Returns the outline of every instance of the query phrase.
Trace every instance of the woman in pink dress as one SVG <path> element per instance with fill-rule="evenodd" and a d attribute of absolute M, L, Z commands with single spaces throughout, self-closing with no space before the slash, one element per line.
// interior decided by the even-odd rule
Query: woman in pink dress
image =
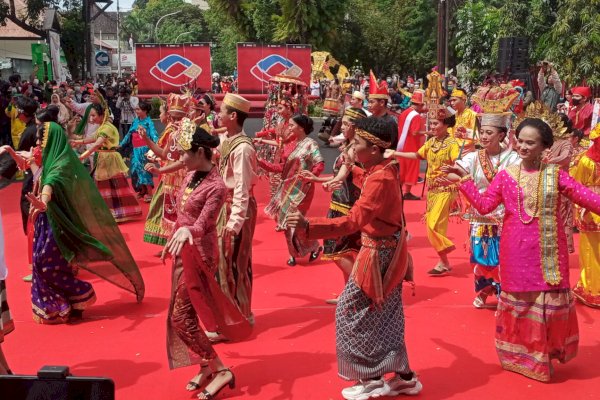
<path fill-rule="evenodd" d="M 543 120 L 536 118 L 525 118 L 516 129 L 517 151 L 522 160 L 521 165 L 512 165 L 498 173 L 484 193 L 479 192 L 471 177 L 458 169 L 452 171 L 462 176 L 460 189 L 471 204 L 482 214 L 489 213 L 502 203 L 505 207 L 502 237 L 500 241 L 500 273 L 502 289 L 496 314 L 496 330 L 495 345 L 503 368 L 540 381 L 550 381 L 553 370 L 551 360 L 557 358 L 562 364 L 576 356 L 579 340 L 578 327 L 573 295 L 570 289 L 568 263 L 569 257 L 565 232 L 562 228 L 567 221 L 563 221 L 560 211 L 562 196 L 596 213 L 600 213 L 600 196 L 578 183 L 556 165 L 542 163 L 542 153 L 553 145 L 553 129 Z"/>

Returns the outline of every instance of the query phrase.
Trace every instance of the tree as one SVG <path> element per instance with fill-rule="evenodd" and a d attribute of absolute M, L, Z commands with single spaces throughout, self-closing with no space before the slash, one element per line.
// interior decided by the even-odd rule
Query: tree
<path fill-rule="evenodd" d="M 0 25 L 6 25 L 7 18 L 21 28 L 27 31 L 35 34 L 44 37 L 45 33 L 42 29 L 42 21 L 41 17 L 43 12 L 46 8 L 59 6 L 60 2 L 57 0 L 25 0 L 25 9 L 17 9 L 15 5 L 15 0 L 2 1 L 0 5 Z"/>
<path fill-rule="evenodd" d="M 455 17 L 456 21 L 457 30 L 455 34 L 455 50 L 458 56 L 461 66 L 467 70 L 468 75 L 462 79 L 470 82 L 477 81 L 483 73 L 489 72 L 495 70 L 496 58 L 493 53 L 493 48 L 496 43 L 501 19 L 499 9 L 489 4 L 484 0 L 467 0 L 458 10 Z"/>
<path fill-rule="evenodd" d="M 81 6 L 75 7 L 65 12 L 61 13 L 61 46 L 65 54 L 68 69 L 73 77 L 80 76 L 79 69 L 84 57 L 83 41 L 81 39 L 85 33 L 85 26 L 81 17 L 82 13 Z"/>
<path fill-rule="evenodd" d="M 338 0 L 279 0 L 281 11 L 280 15 L 274 15 L 273 18 L 276 23 L 273 39 L 283 43 L 294 43 L 311 44 L 315 49 L 324 50 L 332 50 L 338 38 L 338 33 L 346 11 L 346 3 Z"/>
<path fill-rule="evenodd" d="M 572 85 L 576 85 L 585 82 L 589 85 L 600 85 L 600 0 L 563 0 L 560 4 L 556 21 L 552 26 L 550 34 L 552 44 L 548 47 L 547 55 L 550 60 L 555 62 L 557 68 L 562 78 Z"/>

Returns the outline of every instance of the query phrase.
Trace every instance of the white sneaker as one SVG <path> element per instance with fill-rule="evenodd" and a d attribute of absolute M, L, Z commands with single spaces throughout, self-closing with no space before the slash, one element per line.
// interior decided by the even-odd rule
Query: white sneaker
<path fill-rule="evenodd" d="M 360 380 L 353 386 L 342 390 L 342 396 L 347 400 L 366 400 L 370 398 L 375 398 L 387 395 L 389 390 L 389 388 L 381 378 L 377 380 Z"/>
<path fill-rule="evenodd" d="M 413 378 L 410 380 L 403 380 L 399 375 L 395 374 L 393 378 L 390 379 L 385 382 L 386 386 L 388 386 L 388 392 L 387 396 L 410 395 L 417 395 L 421 391 L 423 387 L 416 374 L 413 371 Z"/>

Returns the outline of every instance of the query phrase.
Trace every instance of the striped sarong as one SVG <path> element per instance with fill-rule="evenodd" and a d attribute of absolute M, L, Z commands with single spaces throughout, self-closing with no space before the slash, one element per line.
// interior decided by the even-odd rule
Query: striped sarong
<path fill-rule="evenodd" d="M 533 379 L 546 382 L 550 380 L 553 370 L 551 363 L 551 359 L 558 359 L 561 363 L 565 363 L 576 356 L 577 352 L 579 339 L 577 317 L 574 302 L 574 297 L 569 289 L 551 291 L 533 292 L 501 292 L 496 314 L 496 349 L 503 368 L 507 370 L 519 373 Z"/>

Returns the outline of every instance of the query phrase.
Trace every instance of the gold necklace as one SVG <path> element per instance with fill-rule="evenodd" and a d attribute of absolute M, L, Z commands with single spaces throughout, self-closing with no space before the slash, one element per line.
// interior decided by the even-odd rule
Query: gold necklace
<path fill-rule="evenodd" d="M 533 196 L 534 203 L 535 205 L 533 214 L 529 221 L 524 220 L 521 209 L 525 207 L 523 203 L 523 207 L 521 205 L 520 191 L 521 187 L 521 175 L 522 165 L 519 165 L 519 169 L 517 173 L 517 202 L 518 216 L 521 222 L 526 225 L 531 224 L 535 218 L 538 213 L 539 209 L 539 191 L 541 182 L 542 164 L 541 162 L 540 165 L 537 181 L 537 187 L 532 196 Z M 524 203 L 524 198 L 522 202 Z M 524 193 L 524 187 L 523 190 Z"/>
<path fill-rule="evenodd" d="M 438 152 L 444 147 L 444 143 L 447 137 L 448 138 L 450 136 L 446 135 L 441 140 L 441 141 L 437 138 L 435 138 L 434 142 L 430 148 L 433 153 L 437 153 Z"/>

